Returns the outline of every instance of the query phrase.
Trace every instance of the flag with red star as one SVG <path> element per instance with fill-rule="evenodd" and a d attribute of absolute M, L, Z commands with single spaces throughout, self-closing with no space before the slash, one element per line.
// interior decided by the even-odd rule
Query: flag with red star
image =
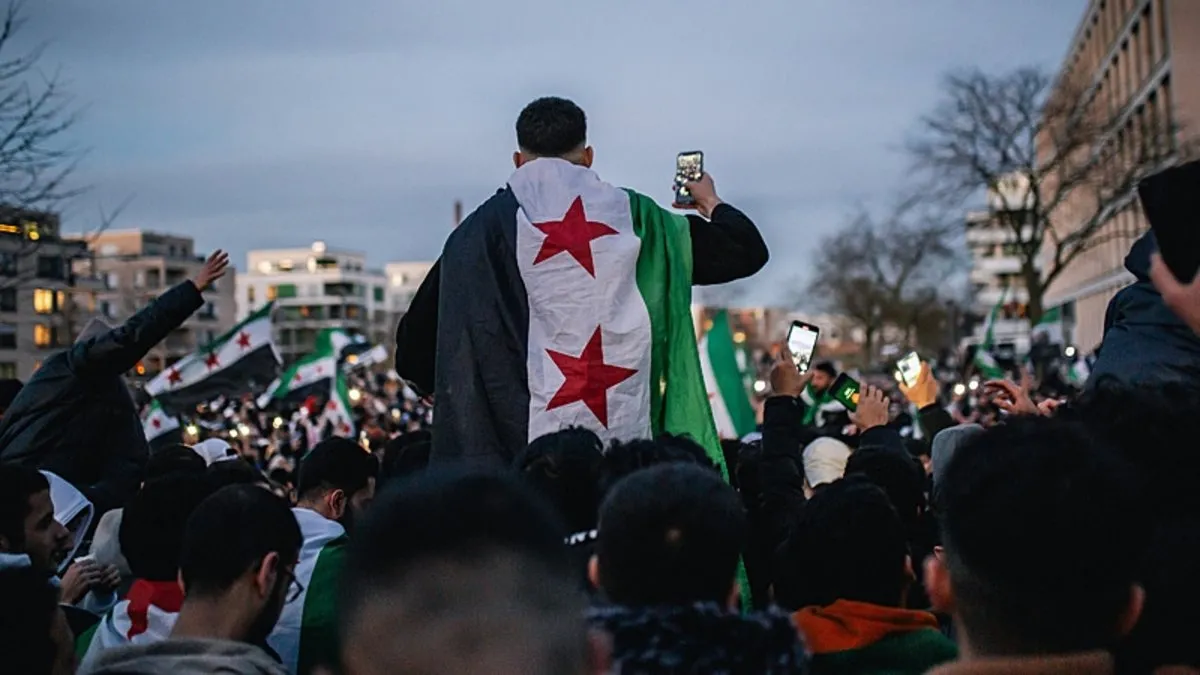
<path fill-rule="evenodd" d="M 258 405 L 265 408 L 273 401 L 300 401 L 314 394 L 324 398 L 328 396 L 331 386 L 330 381 L 337 373 L 342 352 L 351 342 L 350 336 L 344 330 L 329 328 L 318 333 L 314 343 L 314 350 L 298 360 L 281 374 L 258 398 Z"/>
<path fill-rule="evenodd" d="M 607 184 L 593 170 L 560 159 L 540 158 L 523 164 L 510 176 L 507 187 L 475 211 L 451 235 L 439 260 L 434 458 L 506 464 L 532 439 L 572 426 L 588 427 L 606 442 L 650 437 L 665 432 L 690 435 L 707 448 L 719 466 L 723 463 L 701 373 L 691 312 L 691 237 L 688 219 L 663 209 L 643 195 Z"/>
<path fill-rule="evenodd" d="M 231 398 L 260 391 L 278 375 L 281 361 L 273 341 L 270 316 L 273 305 L 269 304 L 239 323 L 229 331 L 168 367 L 146 386 L 146 391 L 152 396 L 169 412 L 178 413 L 219 397 Z"/>
<path fill-rule="evenodd" d="M 152 400 L 141 417 L 147 441 L 151 442 L 181 428 L 178 418 L 165 412 L 158 400 Z"/>

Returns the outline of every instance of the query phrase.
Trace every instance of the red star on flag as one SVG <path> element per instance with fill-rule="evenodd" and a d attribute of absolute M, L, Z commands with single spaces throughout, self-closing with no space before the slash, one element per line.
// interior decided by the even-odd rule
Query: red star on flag
<path fill-rule="evenodd" d="M 344 421 L 342 421 L 339 426 L 339 431 L 344 434 L 350 434 L 350 428 L 348 424 Z"/>
<path fill-rule="evenodd" d="M 604 427 L 608 427 L 607 404 L 607 390 L 636 374 L 637 370 L 611 365 L 604 363 L 601 330 L 598 326 L 579 357 L 547 349 L 547 353 L 566 379 L 547 406 L 547 410 L 552 410 L 581 400 Z"/>
<path fill-rule="evenodd" d="M 161 428 L 162 424 L 161 420 L 157 418 L 155 418 L 151 420 L 151 425 L 156 429 L 157 429 Z"/>
<path fill-rule="evenodd" d="M 576 197 L 568 209 L 562 220 L 532 223 L 546 235 L 533 264 L 536 265 L 560 253 L 566 252 L 574 258 L 591 276 L 595 277 L 591 242 L 600 237 L 618 234 L 616 230 L 604 223 L 587 220 L 581 196 Z"/>
<path fill-rule="evenodd" d="M 326 406 L 328 410 L 332 411 L 336 410 L 337 406 L 337 403 L 333 401 L 329 401 Z"/>
<path fill-rule="evenodd" d="M 319 365 L 315 367 L 315 371 L 318 376 L 319 375 L 323 374 L 323 366 Z"/>
<path fill-rule="evenodd" d="M 250 347 L 250 336 L 246 331 L 241 331 L 237 339 L 237 343 L 244 351 Z"/>
<path fill-rule="evenodd" d="M 211 370 L 215 368 L 220 365 L 218 356 L 217 356 L 216 352 L 210 352 L 205 359 L 205 365 Z"/>
<path fill-rule="evenodd" d="M 303 379 L 300 373 L 298 372 L 294 375 L 293 381 L 296 383 L 300 383 Z"/>
<path fill-rule="evenodd" d="M 182 376 L 177 368 L 172 368 L 168 374 L 168 381 L 169 385 L 173 385 L 177 384 L 182 381 Z"/>

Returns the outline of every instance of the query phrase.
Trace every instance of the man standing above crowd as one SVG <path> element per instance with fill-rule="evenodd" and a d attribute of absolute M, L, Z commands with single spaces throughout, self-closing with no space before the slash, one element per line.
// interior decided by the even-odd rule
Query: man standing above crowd
<path fill-rule="evenodd" d="M 692 202 L 678 206 L 700 214 L 684 217 L 665 211 L 645 196 L 604 183 L 591 168 L 595 151 L 587 145 L 585 113 L 571 101 L 548 96 L 528 104 L 517 120 L 516 170 L 503 188 L 457 227 L 397 329 L 396 371 L 422 393 L 436 393 L 432 462 L 456 459 L 507 465 L 531 439 L 573 425 L 592 429 L 603 439 L 646 437 L 664 432 L 689 433 L 715 452 L 717 443 L 698 363 L 690 308 L 691 284 L 721 284 L 755 274 L 767 262 L 768 250 L 753 222 L 719 198 L 708 174 L 686 184 Z"/>

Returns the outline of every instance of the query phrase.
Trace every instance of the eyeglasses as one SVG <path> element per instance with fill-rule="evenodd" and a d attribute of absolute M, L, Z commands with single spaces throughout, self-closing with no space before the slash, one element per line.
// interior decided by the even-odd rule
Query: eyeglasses
<path fill-rule="evenodd" d="M 285 602 L 290 604 L 298 600 L 305 590 L 303 585 L 299 582 L 293 571 L 289 570 L 283 570 L 288 578 L 288 590 Z"/>

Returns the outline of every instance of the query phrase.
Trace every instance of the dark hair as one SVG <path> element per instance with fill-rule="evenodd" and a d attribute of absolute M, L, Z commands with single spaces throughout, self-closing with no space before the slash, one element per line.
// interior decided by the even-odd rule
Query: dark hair
<path fill-rule="evenodd" d="M 185 529 L 191 514 L 215 489 L 214 481 L 202 474 L 175 473 L 146 483 L 126 506 L 122 514 L 119 535 L 121 553 L 128 562 L 130 571 L 134 577 L 151 581 L 173 581 L 177 579 Z"/>
<path fill-rule="evenodd" d="M 49 490 L 48 478 L 35 469 L 18 465 L 0 465 L 0 535 L 6 538 L 11 546 L 20 549 L 25 545 L 25 520 L 30 512 L 29 498 L 38 493 Z"/>
<path fill-rule="evenodd" d="M 264 484 L 268 482 L 265 476 L 256 468 L 248 462 L 240 458 L 217 461 L 207 467 L 207 473 L 216 483 L 218 487 L 234 485 L 255 485 Z"/>
<path fill-rule="evenodd" d="M 912 530 L 926 507 L 924 471 L 918 461 L 906 452 L 902 453 L 885 448 L 860 446 L 847 460 L 845 475 L 860 474 L 884 491 L 907 530 Z"/>
<path fill-rule="evenodd" d="M 24 386 L 20 380 L 16 379 L 2 379 L 0 382 L 0 414 L 6 411 L 11 405 Z"/>
<path fill-rule="evenodd" d="M 537 438 L 518 454 L 514 465 L 525 481 L 554 505 L 572 533 L 594 529 L 600 501 L 597 481 L 602 457 L 603 443 L 595 433 L 583 427 L 570 427 Z"/>
<path fill-rule="evenodd" d="M 179 444 L 174 444 L 163 448 L 151 454 L 145 467 L 144 480 L 148 482 L 175 473 L 203 474 L 207 467 L 206 460 L 190 446 Z"/>
<path fill-rule="evenodd" d="M 340 489 L 349 498 L 367 486 L 371 479 L 378 478 L 379 464 L 377 458 L 349 439 L 334 437 L 318 443 L 300 462 L 297 473 L 296 492 L 298 498 L 303 499 L 314 497 L 317 493 Z"/>
<path fill-rule="evenodd" d="M 187 522 L 180 558 L 180 571 L 187 594 L 218 595 L 228 590 L 236 580 L 270 553 L 278 553 L 282 565 L 291 565 L 297 561 L 302 539 L 296 520 L 286 501 L 265 489 L 254 485 L 230 485 L 222 488 L 204 500 L 192 513 Z"/>
<path fill-rule="evenodd" d="M 801 510 L 790 535 L 778 551 L 775 562 L 775 599 L 783 607 L 792 611 L 811 606 L 827 606 L 839 600 L 855 601 L 890 607 L 900 606 L 906 582 L 905 561 L 908 551 L 905 527 L 885 492 L 862 476 L 851 476 L 826 485 L 814 494 Z"/>
<path fill-rule="evenodd" d="M 836 378 L 838 374 L 837 370 L 831 361 L 822 361 L 817 363 L 813 367 L 814 370 L 824 373 L 832 378 Z"/>
<path fill-rule="evenodd" d="M 50 582 L 46 574 L 28 566 L 0 568 L 0 595 L 4 600 L 0 605 L 0 643 L 6 671 L 25 673 L 48 673 L 52 671 L 57 649 L 52 636 L 53 625 L 58 608 L 58 591 Z"/>
<path fill-rule="evenodd" d="M 745 537 L 746 519 L 738 494 L 715 472 L 689 464 L 673 463 L 636 472 L 618 483 L 602 504 L 596 545 L 601 589 L 611 602 L 628 606 L 677 605 L 705 601 L 725 603 L 730 593 Z"/>
<path fill-rule="evenodd" d="M 521 112 L 516 123 L 517 142 L 520 149 L 539 157 L 562 157 L 580 148 L 586 141 L 586 117 L 582 109 L 570 100 L 557 97 L 542 97 L 528 104 Z"/>
<path fill-rule="evenodd" d="M 599 483 L 602 496 L 607 494 L 618 481 L 637 471 L 662 464 L 679 462 L 699 465 L 715 472 L 717 468 L 703 447 L 688 437 L 669 434 L 663 434 L 654 440 L 640 439 L 627 442 L 614 442 L 604 456 L 601 464 Z"/>
<path fill-rule="evenodd" d="M 991 653 L 1060 653 L 1109 647 L 1119 618 L 1128 605 L 1147 529 L 1137 496 L 1137 473 L 1078 424 L 1059 419 L 1022 416 L 971 438 L 955 453 L 947 468 L 940 498 L 945 508 L 941 523 L 946 562 L 963 626 L 979 649 Z"/>
<path fill-rule="evenodd" d="M 387 441 L 384 448 L 380 479 L 380 487 L 389 481 L 418 473 L 428 468 L 431 446 L 431 435 L 429 431 L 420 430 L 398 436 Z"/>

